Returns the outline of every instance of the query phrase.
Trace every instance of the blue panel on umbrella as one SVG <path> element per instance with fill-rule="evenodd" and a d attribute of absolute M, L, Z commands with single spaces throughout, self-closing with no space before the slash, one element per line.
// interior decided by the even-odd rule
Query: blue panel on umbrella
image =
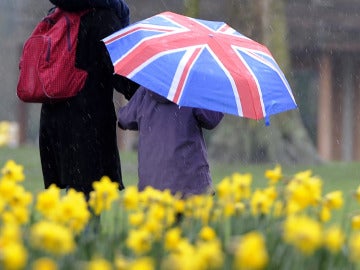
<path fill-rule="evenodd" d="M 203 20 L 199 19 L 197 19 L 197 22 L 199 22 L 205 25 L 211 29 L 216 30 L 217 30 L 223 26 L 224 26 L 224 22 L 210 21 Z"/>
<path fill-rule="evenodd" d="M 249 55 L 245 53 L 240 52 L 240 53 L 254 74 L 257 80 L 260 87 L 263 100 L 265 108 L 266 115 L 270 115 L 278 113 L 283 111 L 287 109 L 292 109 L 296 108 L 296 104 L 291 94 L 290 95 L 291 91 L 286 81 L 283 80 L 284 76 L 280 69 L 279 70 L 277 64 L 273 65 L 267 65 L 255 59 Z"/>
<path fill-rule="evenodd" d="M 106 45 L 107 49 L 109 52 L 112 62 L 112 63 L 116 63 L 114 62 L 119 59 L 127 52 L 136 45 L 144 38 L 159 35 L 159 33 L 164 33 L 161 31 L 154 31 L 148 30 L 146 31 L 140 30 L 137 31 L 132 33 L 111 43 Z"/>
<path fill-rule="evenodd" d="M 131 79 L 148 88 L 166 97 L 169 91 L 169 87 L 171 84 L 175 74 L 177 67 L 178 66 L 171 63 L 179 63 L 181 59 L 185 52 L 181 51 L 165 55 L 161 57 L 150 63 L 146 66 L 138 73 L 134 75 Z M 171 58 L 171 61 L 168 59 Z"/>
<path fill-rule="evenodd" d="M 154 16 L 140 22 L 147 24 L 154 25 L 158 25 L 163 27 L 164 26 L 179 27 L 178 24 L 176 24 L 172 22 L 167 19 L 162 18 L 164 17 L 158 16 Z"/>
<path fill-rule="evenodd" d="M 228 113 L 238 115 L 237 108 L 232 89 L 231 84 L 223 70 L 208 51 L 204 50 L 192 67 L 192 71 L 189 75 L 183 94 L 183 97 L 179 103 L 187 106 L 205 108 Z"/>

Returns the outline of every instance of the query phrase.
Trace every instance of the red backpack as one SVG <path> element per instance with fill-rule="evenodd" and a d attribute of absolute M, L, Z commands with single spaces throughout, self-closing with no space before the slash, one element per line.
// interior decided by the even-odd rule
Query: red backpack
<path fill-rule="evenodd" d="M 24 45 L 19 65 L 20 71 L 17 89 L 17 94 L 20 99 L 25 102 L 34 102 L 43 103 L 56 101 L 75 96 L 84 86 L 87 76 L 87 71 L 75 67 L 76 49 L 81 16 L 88 11 L 82 11 L 77 13 L 64 11 L 56 7 L 55 11 L 43 19 L 36 27 Z"/>

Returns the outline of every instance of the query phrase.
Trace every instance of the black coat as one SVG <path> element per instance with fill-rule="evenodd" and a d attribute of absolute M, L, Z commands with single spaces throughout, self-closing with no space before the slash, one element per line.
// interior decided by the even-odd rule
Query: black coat
<path fill-rule="evenodd" d="M 88 194 L 92 189 L 92 181 L 98 181 L 103 176 L 108 176 L 111 180 L 119 183 L 119 187 L 123 189 L 120 161 L 116 138 L 116 119 L 113 101 L 113 89 L 123 93 L 127 99 L 131 97 L 138 85 L 122 77 L 113 74 L 113 67 L 101 39 L 123 27 L 121 19 L 113 10 L 102 8 L 97 8 L 87 13 L 82 17 L 80 26 L 76 59 L 78 67 L 88 71 L 88 76 L 85 86 L 76 97 L 52 104 L 43 104 L 41 109 L 40 124 L 40 136 L 39 140 L 41 160 L 45 189 L 53 183 L 62 188 L 71 187 Z M 68 0 L 72 2 L 77 0 Z"/>

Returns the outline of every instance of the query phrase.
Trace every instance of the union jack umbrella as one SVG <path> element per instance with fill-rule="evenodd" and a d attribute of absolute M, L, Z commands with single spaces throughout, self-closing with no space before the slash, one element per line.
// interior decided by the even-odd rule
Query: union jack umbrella
<path fill-rule="evenodd" d="M 116 73 L 124 76 L 182 106 L 202 108 L 223 112 L 257 120 L 264 118 L 268 121 L 270 115 L 293 109 L 297 107 L 290 87 L 283 73 L 267 48 L 263 45 L 256 42 L 241 34 L 223 22 L 200 20 L 170 12 L 164 12 L 131 25 L 107 37 L 103 40 L 110 55 Z"/>

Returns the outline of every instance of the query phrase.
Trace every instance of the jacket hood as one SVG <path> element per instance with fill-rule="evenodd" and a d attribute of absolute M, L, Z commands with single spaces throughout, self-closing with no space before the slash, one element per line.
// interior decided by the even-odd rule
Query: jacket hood
<path fill-rule="evenodd" d="M 91 8 L 108 8 L 114 10 L 117 15 L 120 19 L 122 23 L 122 27 L 128 26 L 129 22 L 129 9 L 126 3 L 122 0 L 49 0 L 51 3 L 60 8 L 67 11 L 78 11 Z"/>
<path fill-rule="evenodd" d="M 152 91 L 148 90 L 146 91 L 149 91 L 149 95 L 155 100 L 160 103 L 164 103 L 162 104 L 168 103 L 172 103 L 171 101 L 164 97 Z"/>

